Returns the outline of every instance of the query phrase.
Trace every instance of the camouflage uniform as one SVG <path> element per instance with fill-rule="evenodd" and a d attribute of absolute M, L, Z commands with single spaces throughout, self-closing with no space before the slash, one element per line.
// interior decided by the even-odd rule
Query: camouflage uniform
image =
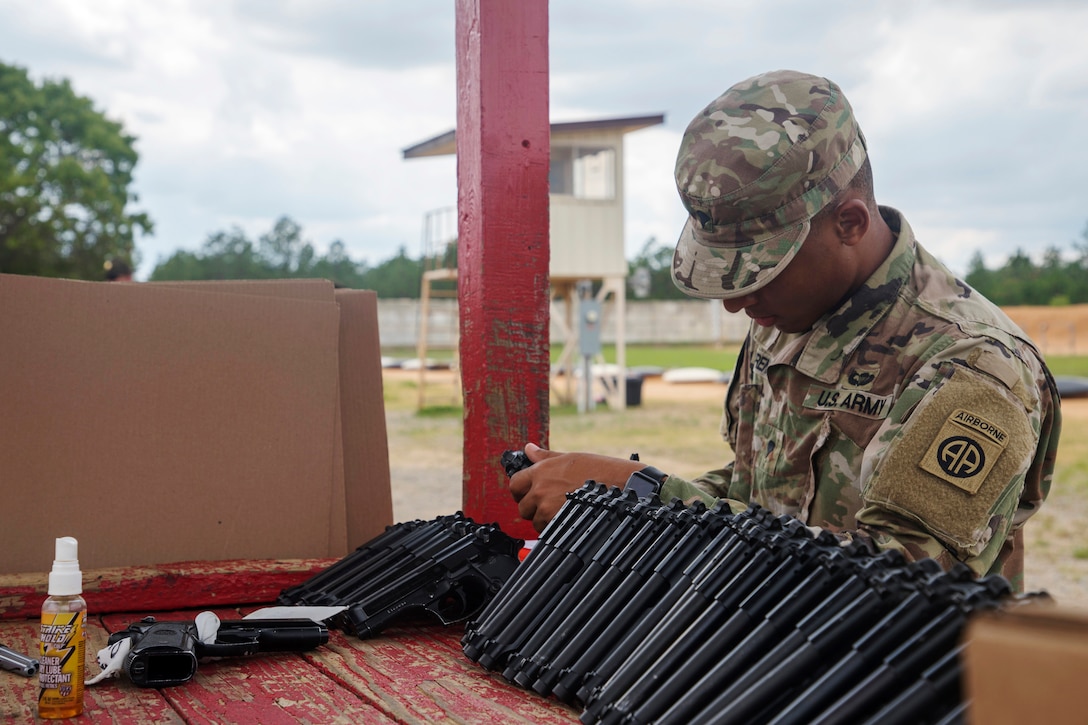
<path fill-rule="evenodd" d="M 732 464 L 689 481 L 670 476 L 662 490 L 663 497 L 727 499 L 735 510 L 753 503 L 881 548 L 898 548 L 910 558 L 934 557 L 946 565 L 961 560 L 979 574 L 1001 573 L 1018 589 L 1023 589 L 1022 524 L 1044 501 L 1051 483 L 1060 425 L 1058 393 L 1038 350 L 998 308 L 955 277 L 919 245 L 899 212 L 883 206 L 880 211 L 897 240 L 890 254 L 862 287 L 805 333 L 791 334 L 753 324 L 744 344 L 726 400 L 721 433 L 736 455 Z M 677 160 L 677 186 L 690 217 L 678 243 L 673 266 L 674 282 L 691 296 L 737 299 L 770 283 L 794 256 L 808 234 L 812 216 L 836 197 L 866 160 L 865 142 L 842 91 L 829 80 L 781 70 L 747 80 L 724 93 L 689 125 Z"/>
<path fill-rule="evenodd" d="M 948 565 L 954 558 L 966 562 L 979 574 L 1000 573 L 1021 590 L 1023 570 L 1022 524 L 1039 506 L 1049 492 L 1060 425 L 1057 391 L 1038 351 L 998 308 L 956 278 L 916 242 L 909 226 L 894 209 L 881 208 L 898 239 L 890 256 L 861 289 L 808 333 L 791 335 L 753 325 L 743 347 L 727 397 L 721 432 L 737 456 L 728 467 L 688 482 L 673 476 L 666 481 L 662 496 L 726 498 L 735 510 L 752 503 L 849 536 L 869 537 L 877 548 L 901 548 L 911 559 L 929 555 Z"/>

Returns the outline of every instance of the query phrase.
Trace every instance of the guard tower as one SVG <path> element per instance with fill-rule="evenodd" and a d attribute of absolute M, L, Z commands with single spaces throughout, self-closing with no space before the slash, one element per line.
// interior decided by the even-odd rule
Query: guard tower
<path fill-rule="evenodd" d="M 594 301 L 602 310 L 601 327 L 613 324 L 616 347 L 615 370 L 597 379 L 609 405 L 622 409 L 626 404 L 625 315 L 627 265 L 624 245 L 623 141 L 625 134 L 664 123 L 663 114 L 654 115 L 551 124 L 549 187 L 551 319 L 563 339 L 562 350 L 552 370 L 551 386 L 561 403 L 574 403 L 575 371 L 579 356 L 579 283 L 590 283 L 594 290 Z M 426 333 L 432 280 L 456 278 L 456 269 L 447 267 L 441 271 L 429 269 L 422 282 L 419 354 L 422 363 L 426 357 Z M 456 154 L 455 131 L 450 131 L 403 150 L 404 159 Z M 455 258 L 429 244 L 425 230 L 424 259 Z M 597 362 L 603 362 L 603 356 L 597 353 Z M 425 385 L 421 376 L 420 389 Z"/>

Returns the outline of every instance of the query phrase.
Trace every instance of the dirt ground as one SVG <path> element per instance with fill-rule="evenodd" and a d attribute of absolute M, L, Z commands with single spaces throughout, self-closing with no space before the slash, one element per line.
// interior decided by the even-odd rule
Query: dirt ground
<path fill-rule="evenodd" d="M 1045 355 L 1088 355 L 1088 305 L 1071 305 L 1059 307 L 1012 307 L 1004 308 L 1005 312 L 1023 329 Z"/>
<path fill-rule="evenodd" d="M 1063 437 L 1059 457 L 1059 474 L 1048 501 L 1025 527 L 1027 544 L 1026 585 L 1030 591 L 1046 591 L 1062 606 L 1088 610 L 1088 437 L 1082 433 L 1088 420 L 1088 398 L 1063 401 Z M 462 432 L 459 412 L 440 416 L 417 416 L 412 405 L 386 405 L 395 520 L 426 519 L 458 510 L 461 506 Z M 727 386 L 719 383 L 672 384 L 651 376 L 643 382 L 642 407 L 629 409 L 625 414 L 560 418 L 552 416 L 552 447 L 611 451 L 593 447 L 604 429 L 619 424 L 622 445 L 630 445 L 623 435 L 645 441 L 645 430 L 637 426 L 657 416 L 666 421 L 686 404 L 699 409 L 705 420 L 700 425 L 715 426 L 711 416 L 717 415 Z M 1088 305 L 1065 308 L 1012 308 L 1009 315 L 1049 354 L 1088 354 Z M 419 373 L 387 369 L 385 387 L 414 385 Z M 686 471 L 694 462 L 683 458 L 683 451 L 671 460 L 659 451 L 653 461 L 659 465 Z M 621 425 L 616 418 L 635 421 Z M 437 379 L 428 373 L 428 381 Z"/>

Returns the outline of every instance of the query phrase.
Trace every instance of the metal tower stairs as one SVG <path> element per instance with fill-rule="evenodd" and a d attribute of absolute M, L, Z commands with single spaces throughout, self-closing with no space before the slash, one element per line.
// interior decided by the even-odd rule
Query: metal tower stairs
<path fill-rule="evenodd" d="M 459 405 L 461 401 L 461 384 L 458 348 L 459 332 L 457 315 L 451 315 L 446 324 L 452 328 L 447 331 L 447 338 L 452 340 L 452 359 L 449 367 L 452 372 L 452 388 L 443 393 L 437 393 L 429 367 L 428 352 L 431 347 L 431 334 L 434 329 L 434 310 L 431 303 L 433 298 L 457 298 L 457 216 L 455 207 L 444 207 L 425 213 L 422 238 L 423 252 L 422 256 L 423 270 L 421 283 L 420 314 L 417 343 L 417 355 L 419 366 L 417 410 L 422 410 L 430 404 Z M 427 403 L 431 394 L 441 399 L 440 403 Z M 453 282 L 452 289 L 450 285 L 435 285 L 442 282 Z"/>

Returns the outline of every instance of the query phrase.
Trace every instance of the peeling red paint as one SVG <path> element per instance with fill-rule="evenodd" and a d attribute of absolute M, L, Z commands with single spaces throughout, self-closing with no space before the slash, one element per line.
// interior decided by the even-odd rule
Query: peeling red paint
<path fill-rule="evenodd" d="M 273 653 L 200 662 L 193 681 L 161 690 L 137 687 L 124 678 L 106 681 L 87 688 L 82 723 L 219 723 L 223 724 L 325 722 L 392 723 L 475 722 L 556 725 L 579 722 L 575 709 L 515 686 L 467 659 L 459 648 L 464 625 L 442 626 L 423 619 L 390 628 L 374 639 L 363 640 L 334 629 L 327 644 L 305 653 Z M 105 646 L 109 635 L 150 614 L 160 621 L 192 621 L 201 610 L 212 610 L 222 619 L 236 619 L 274 600 L 239 608 L 209 604 L 229 587 L 266 586 L 267 562 L 237 562 L 189 563 L 175 570 L 175 583 L 162 576 L 146 581 L 137 574 L 146 568 L 126 569 L 135 579 L 111 574 L 101 579 L 113 581 L 115 591 L 127 597 L 129 610 L 107 614 L 91 611 L 87 626 L 88 671 L 94 673 L 94 655 Z M 38 694 L 36 679 L 0 672 L 0 718 L 18 722 L 33 722 Z M 38 620 L 26 619 L 0 621 L 0 641 L 19 652 L 32 653 L 37 645 Z M 158 610 L 152 604 L 171 599 L 174 587 L 185 589 L 192 580 L 202 582 L 194 591 L 204 591 L 202 605 L 194 595 L 190 609 Z M 8 592 L 3 580 L 0 576 L 0 597 Z M 206 583 L 219 581 L 206 592 Z"/>
<path fill-rule="evenodd" d="M 201 562 L 182 562 L 156 565 L 106 568 L 85 571 L 83 596 L 88 602 L 89 611 L 95 614 L 129 611 L 135 602 L 152 611 L 208 606 L 229 606 L 274 600 L 281 590 L 302 582 L 333 563 L 337 559 L 305 559 L 301 560 L 264 560 Z M 0 620 L 38 616 L 47 589 L 47 572 L 31 574 L 0 575 Z"/>
<path fill-rule="evenodd" d="M 548 111 L 548 1 L 457 0 L 458 113 L 457 132 L 459 235 L 458 286 L 459 290 L 461 375 L 464 395 L 463 506 L 465 514 L 481 522 L 496 522 L 510 535 L 535 539 L 531 525 L 519 517 L 499 461 L 503 451 L 532 441 L 547 446 L 549 409 L 548 284 L 549 245 L 548 186 L 550 135 Z"/>

